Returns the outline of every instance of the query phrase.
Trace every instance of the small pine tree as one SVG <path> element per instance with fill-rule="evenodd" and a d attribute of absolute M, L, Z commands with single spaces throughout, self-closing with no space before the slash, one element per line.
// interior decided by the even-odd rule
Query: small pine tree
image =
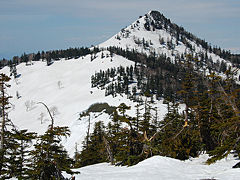
<path fill-rule="evenodd" d="M 104 144 L 103 140 L 104 132 L 104 127 L 103 122 L 99 121 L 100 122 L 96 122 L 94 126 L 94 130 L 92 134 L 90 135 L 89 139 L 84 141 L 83 148 L 78 157 L 79 160 L 78 164 L 80 167 L 89 165 L 97 163 L 104 162 L 107 160 L 107 155 Z M 87 146 L 87 141 L 88 141 L 88 145 Z"/>
<path fill-rule="evenodd" d="M 169 111 L 164 119 L 161 123 L 161 126 L 160 124 L 162 130 L 160 131 L 158 136 L 157 141 L 160 141 L 160 143 L 155 144 L 155 150 L 160 154 L 166 156 L 183 160 L 188 159 L 190 156 L 193 157 L 197 156 L 200 149 L 199 137 L 199 133 L 197 128 L 196 125 L 192 124 L 191 125 L 188 129 L 184 129 L 183 127 L 184 123 L 184 118 L 178 112 L 177 108 L 174 104 L 170 106 Z"/>
<path fill-rule="evenodd" d="M 12 130 L 14 127 L 10 119 L 8 118 L 7 111 L 10 107 L 9 104 L 9 100 L 11 97 L 7 95 L 6 88 L 10 87 L 11 86 L 6 83 L 10 81 L 10 78 L 4 74 L 0 74 L 0 98 L 1 104 L 0 102 L 1 113 L 0 126 L 1 124 L 0 137 L 0 177 L 4 179 L 4 178 L 8 178 L 12 176 L 10 172 L 9 165 L 9 158 L 12 158 L 10 154 L 9 155 L 10 152 L 15 150 L 15 141 L 12 137 Z"/>
<path fill-rule="evenodd" d="M 37 141 L 35 145 L 34 144 L 35 148 L 32 152 L 31 150 L 32 160 L 31 169 L 30 174 L 32 179 L 49 179 L 62 177 L 61 172 L 65 171 L 70 174 L 74 174 L 73 173 L 70 169 L 73 165 L 73 161 L 70 157 L 69 159 L 67 152 L 60 143 L 61 139 L 61 137 L 66 137 L 70 135 L 70 131 L 69 131 L 68 127 L 54 127 L 50 126 L 47 131 L 43 135 L 39 136 Z"/>
<path fill-rule="evenodd" d="M 27 132 L 27 130 L 15 130 L 13 136 L 14 141 L 15 139 L 14 147 L 15 145 L 14 151 L 10 151 L 12 152 L 10 153 L 12 162 L 10 164 L 11 172 L 13 176 L 18 178 L 21 179 L 25 179 L 30 177 L 29 174 L 29 168 L 31 161 L 30 150 L 28 149 L 32 146 L 31 145 L 32 140 L 36 138 L 36 134 L 34 133 Z"/>

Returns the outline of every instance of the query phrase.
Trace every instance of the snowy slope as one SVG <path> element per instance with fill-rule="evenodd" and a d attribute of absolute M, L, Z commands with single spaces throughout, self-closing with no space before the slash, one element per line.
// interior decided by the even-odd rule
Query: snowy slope
<path fill-rule="evenodd" d="M 82 174 L 76 175 L 76 179 L 87 180 L 150 180 L 201 180 L 205 179 L 230 180 L 238 180 L 240 173 L 239 169 L 234 169 L 230 168 L 237 162 L 233 157 L 229 157 L 229 159 L 224 159 L 212 165 L 205 165 L 204 162 L 208 158 L 207 155 L 202 155 L 198 158 L 185 161 L 182 161 L 170 158 L 158 156 L 155 156 L 145 160 L 134 166 L 130 167 L 118 167 L 112 166 L 107 163 L 103 163 L 85 167 L 78 169 L 78 171 Z"/>
<path fill-rule="evenodd" d="M 110 62 L 110 57 L 103 60 L 100 58 L 100 54 L 97 54 L 97 58 L 91 62 L 90 55 L 77 59 L 56 61 L 50 66 L 46 66 L 46 62 L 36 62 L 31 66 L 27 66 L 23 63 L 17 66 L 17 71 L 21 76 L 16 81 L 12 79 L 10 84 L 13 86 L 9 90 L 9 94 L 13 96 L 11 102 L 14 106 L 14 107 L 9 114 L 10 119 L 21 129 L 25 128 L 38 133 L 44 133 L 50 123 L 50 118 L 44 106 L 40 104 L 36 104 L 36 102 L 43 102 L 51 108 L 56 107 L 58 112 L 54 118 L 56 125 L 65 126 L 69 126 L 71 132 L 71 136 L 65 143 L 66 148 L 72 153 L 75 143 L 81 144 L 86 134 L 85 121 L 78 121 L 79 113 L 85 110 L 92 104 L 98 102 L 107 102 L 113 105 L 118 105 L 123 99 L 113 99 L 104 96 L 104 92 L 103 91 L 91 89 L 91 76 L 95 71 L 104 70 L 111 67 L 115 67 L 120 65 L 125 66 L 133 64 L 131 62 L 119 56 L 114 56 L 112 62 Z M 27 111 L 25 103 L 30 101 L 34 105 Z M 40 114 L 44 113 L 43 119 L 44 121 L 42 125 L 40 122 Z M 17 90 L 21 97 L 19 100 L 15 95 Z M 7 67 L 1 71 L 8 73 L 9 71 Z M 61 82 L 61 86 L 59 89 L 59 80 Z M 94 91 L 91 95 L 90 91 Z"/>
<path fill-rule="evenodd" d="M 91 55 L 77 59 L 55 61 L 51 66 L 46 66 L 46 62 L 36 62 L 31 66 L 27 66 L 23 63 L 17 66 L 17 71 L 20 76 L 19 78 L 10 80 L 11 87 L 8 91 L 8 94 L 12 96 L 11 102 L 13 105 L 9 113 L 9 118 L 21 129 L 27 129 L 41 134 L 45 132 L 50 123 L 50 118 L 45 107 L 37 102 L 43 102 L 49 107 L 52 113 L 56 114 L 54 117 L 55 121 L 55 125 L 66 126 L 70 127 L 71 135 L 67 140 L 63 140 L 64 145 L 72 156 L 77 142 L 80 151 L 82 142 L 83 141 L 87 131 L 88 119 L 79 120 L 79 113 L 86 110 L 91 105 L 95 103 L 107 102 L 109 105 L 118 106 L 123 102 L 129 106 L 134 106 L 134 104 L 124 96 L 118 96 L 114 98 L 110 96 L 105 97 L 104 91 L 96 88 L 91 88 L 91 76 L 96 72 L 113 67 L 126 66 L 134 65 L 134 63 L 120 56 L 114 55 L 111 62 L 111 58 L 101 58 L 101 53 L 98 53 L 93 61 L 91 61 Z M 109 114 L 104 113 L 100 113 L 96 114 L 91 114 L 91 130 L 93 127 L 94 123 L 101 120 L 108 124 L 110 118 Z M 166 112 L 166 106 L 160 102 L 155 106 L 158 106 L 160 116 L 163 117 Z M 9 75 L 9 68 L 5 67 L 5 68 L 0 71 Z M 133 116 L 135 115 L 135 109 L 130 109 L 129 114 Z M 17 100 L 16 93 L 17 91 L 22 98 L 18 99 Z M 104 54 L 111 54 L 107 51 L 104 51 Z M 27 109 L 26 103 L 30 107 Z M 43 122 L 41 125 L 41 115 Z"/>

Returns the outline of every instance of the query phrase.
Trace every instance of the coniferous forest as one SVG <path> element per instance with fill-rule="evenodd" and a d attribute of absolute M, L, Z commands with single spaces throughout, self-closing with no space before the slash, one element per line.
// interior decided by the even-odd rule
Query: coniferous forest
<path fill-rule="evenodd" d="M 131 66 L 126 68 L 120 67 L 98 72 L 92 76 L 92 87 L 96 87 L 104 90 L 106 97 L 110 95 L 114 97 L 118 94 L 125 94 L 130 99 L 138 103 L 136 116 L 132 117 L 125 114 L 126 110 L 132 108 L 121 103 L 112 114 L 112 122 L 105 126 L 100 122 L 95 124 L 94 132 L 86 137 L 83 152 L 75 154 L 78 162 L 78 166 L 83 166 L 95 163 L 104 162 L 107 158 L 112 164 L 123 165 L 133 165 L 146 158 L 155 155 L 167 156 L 183 160 L 187 159 L 190 157 L 196 157 L 203 152 L 209 153 L 212 157 L 206 162 L 210 164 L 225 157 L 230 153 L 232 153 L 239 157 L 239 122 L 239 85 L 235 84 L 234 77 L 234 71 L 230 68 L 224 70 L 226 77 L 224 80 L 213 71 L 208 75 L 198 72 L 198 69 L 193 65 L 197 60 L 190 55 L 186 56 L 183 61 L 172 63 L 165 57 L 156 58 L 150 57 L 145 61 L 139 62 L 139 54 L 132 52 L 122 51 L 114 48 L 114 52 L 123 53 L 130 59 L 135 61 L 135 67 Z M 163 121 L 158 121 L 152 106 L 154 101 L 157 101 L 162 98 L 168 107 L 168 112 Z M 181 114 L 178 110 L 179 103 L 183 103 L 187 106 Z M 143 104 L 143 113 L 140 113 L 139 108 Z M 105 150 L 108 146 L 109 151 Z M 124 125 L 128 125 L 127 129 Z"/>

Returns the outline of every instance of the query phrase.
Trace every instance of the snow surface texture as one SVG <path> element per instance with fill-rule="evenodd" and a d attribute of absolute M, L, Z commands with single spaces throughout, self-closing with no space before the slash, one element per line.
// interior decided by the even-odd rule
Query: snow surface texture
<path fill-rule="evenodd" d="M 82 174 L 76 175 L 76 179 L 83 180 L 201 180 L 205 179 L 228 180 L 239 180 L 240 173 L 239 169 L 231 169 L 231 165 L 232 166 L 238 162 L 232 157 L 227 158 L 229 159 L 224 159 L 212 165 L 205 165 L 204 163 L 208 157 L 207 155 L 202 155 L 198 158 L 196 158 L 185 161 L 182 161 L 170 158 L 158 156 L 155 156 L 145 160 L 134 166 L 128 167 L 120 167 L 112 166 L 107 163 L 103 163 L 89 166 L 77 169 Z"/>

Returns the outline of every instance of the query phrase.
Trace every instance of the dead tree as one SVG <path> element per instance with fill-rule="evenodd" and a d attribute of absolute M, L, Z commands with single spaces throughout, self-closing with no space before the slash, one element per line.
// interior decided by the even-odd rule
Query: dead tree
<path fill-rule="evenodd" d="M 109 161 L 110 159 L 111 165 L 114 165 L 113 155 L 111 150 L 110 147 L 109 143 L 105 137 L 104 135 L 103 138 L 103 139 L 105 146 L 108 156 Z"/>

